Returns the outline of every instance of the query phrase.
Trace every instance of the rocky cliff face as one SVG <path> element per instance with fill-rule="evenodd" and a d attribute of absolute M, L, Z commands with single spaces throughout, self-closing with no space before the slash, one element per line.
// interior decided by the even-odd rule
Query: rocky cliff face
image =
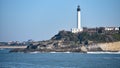
<path fill-rule="evenodd" d="M 106 43 L 99 43 L 98 45 L 102 50 L 107 51 L 120 51 L 120 41 L 116 42 Z"/>
<path fill-rule="evenodd" d="M 88 51 L 85 49 L 86 48 L 82 46 L 77 44 L 75 45 L 73 44 L 76 44 L 72 41 L 56 40 L 48 40 L 46 41 L 41 41 L 37 44 L 34 43 L 27 46 L 27 48 L 23 49 L 15 49 L 10 51 L 13 52 L 31 52 L 35 51 L 44 52 L 84 52 L 84 53 Z"/>

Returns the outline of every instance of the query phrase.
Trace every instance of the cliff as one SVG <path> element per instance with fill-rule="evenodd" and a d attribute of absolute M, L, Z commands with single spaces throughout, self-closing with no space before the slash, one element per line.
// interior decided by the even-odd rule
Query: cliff
<path fill-rule="evenodd" d="M 66 51 L 73 52 L 80 52 L 95 51 L 120 51 L 120 42 L 117 41 L 120 41 L 120 34 L 118 33 L 107 34 L 103 33 L 96 33 L 98 32 L 93 33 L 85 32 L 77 33 L 73 33 L 69 31 L 60 31 L 59 33 L 54 36 L 49 40 L 36 42 L 33 42 L 26 47 L 28 48 L 22 49 L 14 49 L 9 52 L 31 52 L 35 51 L 46 52 L 68 52 Z"/>
<path fill-rule="evenodd" d="M 116 42 L 106 43 L 101 43 L 97 45 L 100 46 L 102 50 L 107 51 L 120 51 L 120 41 Z"/>

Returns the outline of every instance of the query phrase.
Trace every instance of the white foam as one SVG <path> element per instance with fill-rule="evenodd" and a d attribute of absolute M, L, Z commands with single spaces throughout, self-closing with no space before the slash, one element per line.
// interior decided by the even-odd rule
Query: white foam
<path fill-rule="evenodd" d="M 120 52 L 87 52 L 87 54 L 120 54 Z"/>
<path fill-rule="evenodd" d="M 70 52 L 62 52 L 65 53 L 72 53 Z"/>
<path fill-rule="evenodd" d="M 70 52 L 49 52 L 52 53 L 72 53 Z"/>
<path fill-rule="evenodd" d="M 33 54 L 40 53 L 39 51 L 35 51 L 33 52 L 29 52 Z"/>

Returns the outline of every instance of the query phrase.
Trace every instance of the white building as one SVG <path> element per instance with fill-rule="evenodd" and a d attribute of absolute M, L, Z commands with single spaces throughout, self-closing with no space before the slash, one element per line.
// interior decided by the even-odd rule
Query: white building
<path fill-rule="evenodd" d="M 115 27 L 115 30 L 119 30 L 119 27 Z"/>
<path fill-rule="evenodd" d="M 105 27 L 106 32 L 107 31 L 111 31 L 115 30 L 115 31 L 119 30 L 119 27 Z"/>
<path fill-rule="evenodd" d="M 82 32 L 83 30 L 83 28 L 81 26 L 81 11 L 80 13 L 81 10 L 79 5 L 77 8 L 77 28 L 72 28 L 71 32 L 74 33 Z"/>

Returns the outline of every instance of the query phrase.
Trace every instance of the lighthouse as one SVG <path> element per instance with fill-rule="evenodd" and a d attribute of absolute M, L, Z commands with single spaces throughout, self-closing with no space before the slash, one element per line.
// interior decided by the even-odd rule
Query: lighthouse
<path fill-rule="evenodd" d="M 77 11 L 77 28 L 80 29 L 81 29 L 81 15 L 80 10 L 80 6 L 78 4 Z"/>
<path fill-rule="evenodd" d="M 77 11 L 77 27 L 76 28 L 72 28 L 72 33 L 76 33 L 84 31 L 83 30 L 83 28 L 81 26 L 81 10 L 79 5 L 78 4 Z"/>

